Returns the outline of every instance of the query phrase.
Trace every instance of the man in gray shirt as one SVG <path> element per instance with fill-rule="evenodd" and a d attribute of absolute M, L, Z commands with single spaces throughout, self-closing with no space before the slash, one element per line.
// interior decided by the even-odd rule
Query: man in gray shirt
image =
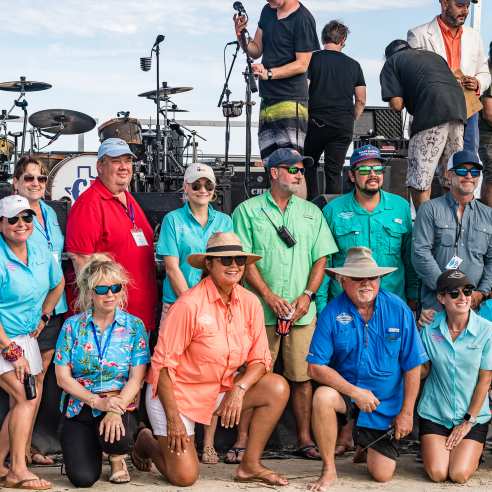
<path fill-rule="evenodd" d="M 450 192 L 442 196 L 424 203 L 418 211 L 413 231 L 412 263 L 422 282 L 421 302 L 423 310 L 418 324 L 425 324 L 431 321 L 436 311 L 442 309 L 436 297 L 436 283 L 439 276 L 444 270 L 460 268 L 477 287 L 472 296 L 472 308 L 478 308 L 480 304 L 488 295 L 492 286 L 492 208 L 474 199 L 474 192 L 478 185 L 482 168 L 478 156 L 469 151 L 461 151 L 454 154 L 448 166 L 448 175 L 450 182 Z"/>

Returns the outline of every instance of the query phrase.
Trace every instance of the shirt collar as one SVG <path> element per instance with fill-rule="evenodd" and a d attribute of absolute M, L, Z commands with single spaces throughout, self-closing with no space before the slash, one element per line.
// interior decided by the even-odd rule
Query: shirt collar
<path fill-rule="evenodd" d="M 463 28 L 461 25 L 458 29 L 455 35 L 452 34 L 451 30 L 442 19 L 440 15 L 437 16 L 437 21 L 442 32 L 446 35 L 453 39 L 457 39 L 462 36 Z"/>
<path fill-rule="evenodd" d="M 451 192 L 446 193 L 446 199 L 451 208 L 457 208 L 459 205 L 455 198 L 453 196 Z M 469 205 L 472 210 L 474 210 L 476 206 L 476 201 L 474 197 L 467 205 Z"/>
<path fill-rule="evenodd" d="M 93 188 L 98 192 L 102 199 L 106 200 L 117 199 L 115 195 L 106 187 L 100 179 L 98 176 L 91 186 L 91 188 Z M 130 195 L 126 189 L 124 192 L 127 197 L 127 204 L 128 202 L 128 196 Z"/>
<path fill-rule="evenodd" d="M 126 322 L 126 313 L 122 310 L 118 308 L 116 308 L 113 324 L 115 323 L 121 326 L 124 326 Z M 93 322 L 93 312 L 92 308 L 91 308 L 84 312 L 82 316 L 85 317 L 85 320 L 87 324 L 92 323 L 95 325 Z"/>
<path fill-rule="evenodd" d="M 210 276 L 208 276 L 204 279 L 204 283 L 208 298 L 208 299 L 211 304 L 216 302 L 223 299 L 222 298 L 214 282 Z M 237 291 L 237 285 L 235 285 L 232 290 L 231 295 L 231 303 L 235 304 L 239 301 L 239 297 Z"/>
<path fill-rule="evenodd" d="M 184 209 L 185 214 L 191 219 L 197 222 L 198 222 L 195 216 L 194 216 L 188 201 L 186 201 L 183 207 Z M 211 223 L 214 219 L 216 215 L 217 212 L 209 203 L 208 208 L 208 218 L 207 225 Z"/>
<path fill-rule="evenodd" d="M 380 211 L 380 209 L 391 210 L 394 208 L 390 202 L 387 198 L 387 194 L 381 188 L 380 193 L 380 201 L 376 207 L 372 212 L 368 212 L 365 208 L 363 208 L 357 200 L 355 195 L 356 193 L 355 188 L 351 193 L 351 200 L 353 208 L 356 213 L 372 214 L 376 213 Z"/>
<path fill-rule="evenodd" d="M 269 190 L 264 193 L 266 201 L 270 203 L 270 205 L 271 205 L 281 211 L 280 208 L 276 202 L 271 194 L 271 190 Z M 285 210 L 286 210 L 298 199 L 296 195 L 292 195 L 288 202 L 287 206 Z"/>
<path fill-rule="evenodd" d="M 353 314 L 356 314 L 361 320 L 365 322 L 359 312 L 355 305 L 346 293 L 345 290 L 342 295 L 345 299 L 345 302 L 347 302 Z M 369 319 L 368 323 L 374 318 L 374 314 L 378 311 L 380 305 L 379 296 L 380 298 L 381 288 L 380 290 L 374 301 L 373 313 L 370 320 Z"/>
<path fill-rule="evenodd" d="M 437 313 L 435 323 L 438 324 L 441 333 L 444 337 L 449 338 L 452 342 L 451 336 L 449 332 L 446 313 L 445 311 L 440 311 L 442 312 Z M 463 333 L 470 333 L 474 338 L 478 332 L 478 326 L 479 322 L 478 315 L 472 310 L 470 310 L 469 320 L 465 329 Z"/>

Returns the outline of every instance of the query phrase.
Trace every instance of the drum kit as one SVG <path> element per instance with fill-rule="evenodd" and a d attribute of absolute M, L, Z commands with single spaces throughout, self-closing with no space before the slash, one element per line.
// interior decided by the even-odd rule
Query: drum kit
<path fill-rule="evenodd" d="M 90 184 L 96 176 L 96 154 L 69 152 L 48 152 L 44 150 L 61 136 L 82 134 L 91 131 L 96 125 L 95 119 L 81 112 L 67 109 L 48 109 L 35 112 L 28 116 L 26 94 L 50 89 L 53 85 L 43 82 L 30 81 L 21 76 L 18 81 L 0 82 L 0 90 L 19 93 L 10 110 L 1 110 L 0 115 L 0 181 L 10 180 L 12 169 L 20 156 L 27 153 L 43 162 L 47 167 L 49 177 L 47 190 L 52 199 L 69 198 L 74 201 Z M 160 115 L 159 126 L 151 122 L 143 128 L 141 122 L 125 111 L 119 112 L 116 117 L 102 123 L 97 129 L 100 141 L 113 137 L 121 138 L 126 141 L 137 158 L 132 185 L 132 191 L 140 192 L 175 191 L 181 188 L 186 164 L 197 161 L 198 140 L 207 141 L 200 134 L 176 121 L 175 114 L 189 112 L 179 107 L 171 100 L 171 96 L 191 91 L 194 87 L 182 86 L 170 87 L 164 81 L 158 90 L 147 91 L 137 95 L 156 103 Z M 10 123 L 16 121 L 24 124 L 21 132 L 10 131 Z M 11 113 L 18 107 L 23 111 L 24 119 Z"/>

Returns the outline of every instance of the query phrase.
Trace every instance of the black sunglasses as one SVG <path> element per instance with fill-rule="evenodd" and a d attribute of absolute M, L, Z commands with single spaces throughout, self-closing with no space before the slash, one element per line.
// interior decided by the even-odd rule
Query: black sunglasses
<path fill-rule="evenodd" d="M 116 284 L 109 285 L 99 285 L 95 287 L 94 288 L 94 292 L 98 295 L 107 295 L 110 290 L 114 294 L 118 293 L 122 290 L 122 286 L 121 282 Z"/>
<path fill-rule="evenodd" d="M 278 167 L 286 170 L 289 174 L 294 175 L 300 173 L 303 175 L 305 174 L 305 168 L 301 168 L 294 166 L 278 166 Z"/>
<path fill-rule="evenodd" d="M 367 277 L 363 278 L 349 277 L 351 281 L 352 280 L 354 282 L 370 281 L 374 281 L 380 278 L 379 276 L 375 276 L 373 277 Z"/>
<path fill-rule="evenodd" d="M 198 191 L 202 188 L 205 188 L 206 191 L 210 192 L 214 190 L 215 189 L 215 185 L 210 181 L 208 181 L 203 184 L 198 181 L 196 181 L 190 184 L 193 191 Z"/>
<path fill-rule="evenodd" d="M 457 176 L 463 177 L 467 176 L 469 172 L 471 176 L 475 178 L 480 176 L 481 172 L 481 170 L 476 168 L 470 168 L 470 169 L 463 167 L 459 168 L 452 169 Z"/>
<path fill-rule="evenodd" d="M 444 291 L 453 299 L 457 299 L 460 295 L 461 291 L 467 297 L 471 296 L 473 292 L 473 287 L 471 286 L 466 286 L 461 289 L 462 288 L 457 288 Z"/>
<path fill-rule="evenodd" d="M 47 182 L 48 178 L 46 175 L 32 176 L 34 175 L 24 175 L 23 178 L 24 182 L 29 183 L 35 182 L 33 181 L 36 180 L 41 184 L 45 184 Z"/>
<path fill-rule="evenodd" d="M 20 218 L 23 222 L 24 222 L 28 224 L 32 223 L 34 217 L 32 213 L 27 213 L 25 214 L 20 216 L 16 216 L 8 218 L 7 219 L 8 223 L 11 225 L 16 225 Z"/>
<path fill-rule="evenodd" d="M 235 262 L 237 266 L 243 266 L 246 264 L 247 258 L 246 256 L 222 256 L 220 257 L 214 257 L 214 259 L 219 260 L 223 266 L 231 266 L 233 262 Z"/>

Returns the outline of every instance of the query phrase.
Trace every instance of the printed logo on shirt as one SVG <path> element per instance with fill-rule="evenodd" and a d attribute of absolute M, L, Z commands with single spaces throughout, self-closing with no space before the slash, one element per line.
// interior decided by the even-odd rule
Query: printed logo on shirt
<path fill-rule="evenodd" d="M 445 339 L 443 335 L 439 332 L 433 332 L 431 335 L 432 340 L 437 343 L 443 342 Z"/>
<path fill-rule="evenodd" d="M 16 271 L 17 267 L 15 264 L 11 263 L 7 263 L 6 266 L 8 270 L 12 271 Z"/>
<path fill-rule="evenodd" d="M 353 321 L 353 317 L 350 314 L 343 312 L 338 315 L 337 314 L 336 321 L 337 321 L 343 325 L 345 325 L 349 324 Z"/>
<path fill-rule="evenodd" d="M 353 217 L 354 216 L 354 212 L 341 212 L 338 216 L 343 219 L 347 220 Z"/>
<path fill-rule="evenodd" d="M 198 319 L 198 322 L 205 325 L 211 325 L 215 323 L 215 319 L 210 315 L 206 314 L 202 314 Z"/>
<path fill-rule="evenodd" d="M 394 221 L 396 223 L 401 224 L 399 225 L 403 224 L 403 220 L 400 218 L 395 218 Z"/>
<path fill-rule="evenodd" d="M 390 333 L 400 333 L 400 329 L 398 328 L 391 327 L 389 328 L 388 328 L 387 332 Z"/>

